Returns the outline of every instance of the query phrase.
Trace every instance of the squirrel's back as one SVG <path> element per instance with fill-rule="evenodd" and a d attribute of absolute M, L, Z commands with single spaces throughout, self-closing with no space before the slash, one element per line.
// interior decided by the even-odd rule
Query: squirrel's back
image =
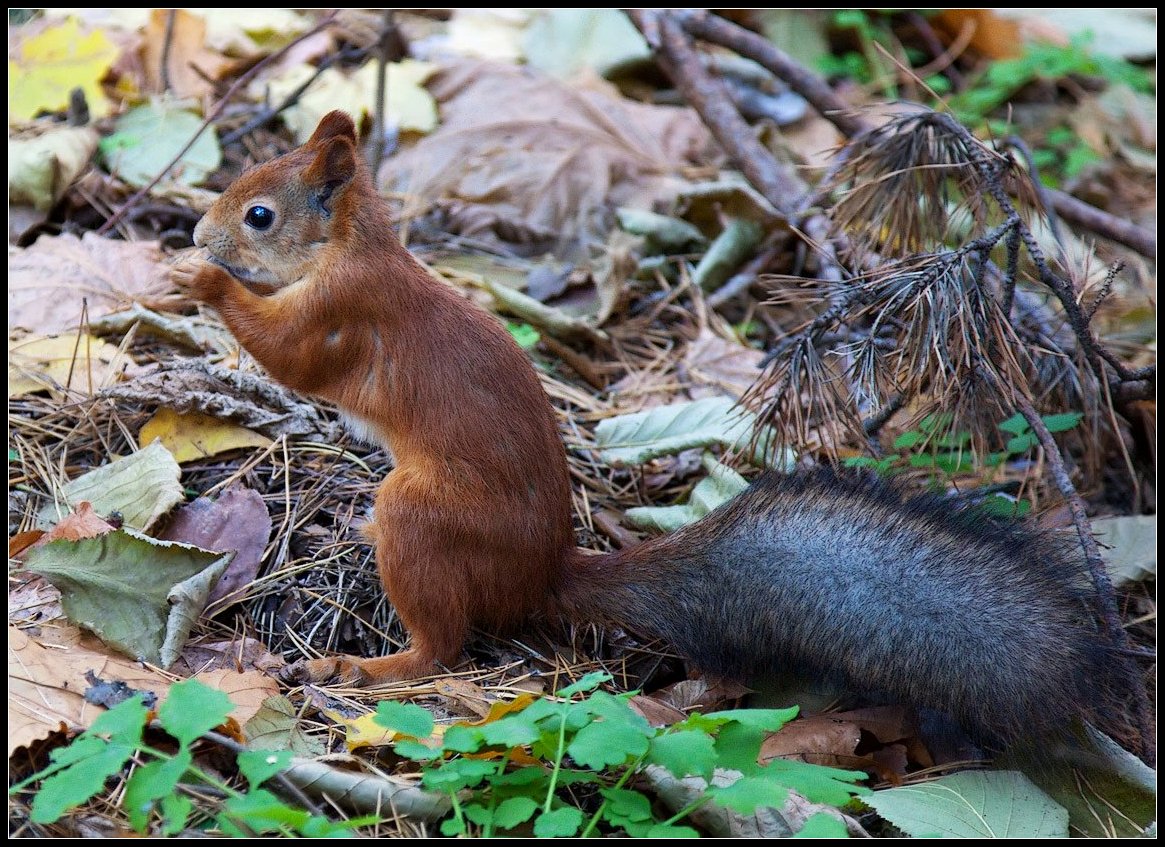
<path fill-rule="evenodd" d="M 865 475 L 820 471 L 787 476 L 766 474 L 738 497 L 700 521 L 677 532 L 615 554 L 577 560 L 563 600 L 569 609 L 618 621 L 640 633 L 665 639 L 705 671 L 741 678 L 789 667 L 842 678 L 857 690 L 878 691 L 951 714 L 981 738 L 1004 738 L 1059 726 L 1094 702 L 1106 657 L 1084 599 L 1082 569 L 1063 540 L 1027 525 L 997 522 L 935 495 L 909 495 L 899 486 Z M 600 581 L 605 590 L 599 608 L 593 608 Z"/>

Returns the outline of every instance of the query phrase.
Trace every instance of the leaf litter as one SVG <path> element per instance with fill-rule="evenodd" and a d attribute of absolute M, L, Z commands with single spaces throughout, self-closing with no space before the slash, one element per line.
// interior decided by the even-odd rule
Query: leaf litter
<path fill-rule="evenodd" d="M 663 455 L 647 467 L 612 468 L 594 455 L 596 423 L 623 413 L 706 397 L 740 397 L 761 354 L 740 340 L 757 312 L 755 288 L 732 307 L 733 325 L 704 309 L 691 275 L 712 240 L 733 220 L 780 229 L 781 218 L 758 192 L 717 170 L 722 163 L 703 124 L 688 110 L 635 103 L 591 77 L 558 82 L 518 68 L 449 60 L 425 87 L 440 106 L 440 123 L 384 162 L 381 183 L 403 205 L 404 233 L 421 253 L 433 248 L 539 261 L 548 251 L 567 266 L 589 269 L 621 209 L 669 216 L 691 230 L 659 239 L 646 258 L 637 242 L 627 251 L 639 269 L 593 273 L 613 280 L 599 319 L 560 341 L 576 364 L 546 342 L 531 351 L 567 436 L 580 544 L 602 550 L 626 541 L 631 531 L 605 532 L 593 517 L 603 511 L 620 515 L 645 501 L 670 504 L 689 495 L 698 455 L 683 473 L 676 458 Z M 147 364 L 148 374 L 130 368 L 94 387 L 106 386 L 99 402 L 67 402 L 34 389 L 10 399 L 10 533 L 29 526 L 66 481 L 131 449 L 163 395 L 173 407 L 235 421 L 279 441 L 235 446 L 237 453 L 192 456 L 179 477 L 186 493 L 217 493 L 241 482 L 246 500 L 265 507 L 234 527 L 228 515 L 215 542 L 204 528 L 205 542 L 252 546 L 231 590 L 243 617 L 202 618 L 181 674 L 209 662 L 268 668 L 279 658 L 242 644 L 237 624 L 244 619 L 252 644 L 293 655 L 308 650 L 377 654 L 400 647 L 404 633 L 381 594 L 371 554 L 359 531 L 389 460 L 383 450 L 358 444 L 340 430 L 330 411 L 267 386 L 251 361 L 232 352 L 230 339 L 202 337 L 194 343 L 234 370 L 176 356 L 172 342 L 140 331 L 124 343 L 133 365 Z M 441 715 L 464 714 L 468 700 L 501 703 L 550 678 L 576 678 L 597 666 L 615 670 L 618 687 L 649 689 L 676 676 L 678 667 L 657 645 L 639 645 L 623 633 L 542 626 L 518 641 L 478 638 L 453 685 L 427 681 L 389 686 L 376 695 L 418 700 Z M 182 307 L 165 287 L 122 288 L 125 279 L 165 279 L 157 247 L 140 259 L 107 251 L 139 249 L 140 244 L 95 240 L 85 257 L 68 235 L 39 242 L 47 257 L 10 258 L 10 270 L 26 265 L 23 283 L 34 292 L 10 307 L 10 322 L 42 334 L 78 325 L 81 299 L 60 297 L 62 275 L 87 296 L 92 318 L 139 300 L 170 312 Z M 262 731 L 293 747 L 304 725 L 285 704 L 264 700 L 259 714 L 284 716 Z M 256 57 L 269 48 L 257 22 L 228 49 L 229 35 L 213 44 L 224 55 Z M 356 712 L 367 707 L 361 691 L 306 692 L 309 703 Z M 287 148 L 289 141 L 262 129 L 253 134 L 249 156 L 259 160 Z M 522 55 L 522 19 L 504 23 L 517 33 L 509 55 Z M 468 13 L 455 15 L 464 39 L 479 26 Z M 320 725 L 315 735 L 337 745 L 339 729 Z M 699 278 L 711 291 L 724 280 L 721 271 Z M 796 319 L 795 313 L 769 312 L 769 325 Z M 226 72 L 230 63 L 202 65 L 210 78 Z M 197 32 L 197 25 L 179 18 L 176 31 Z M 649 392 L 627 375 L 650 375 Z M 42 722 L 29 739 L 42 738 L 52 727 Z M 109 331 L 115 344 L 125 338 L 125 327 Z M 112 279 L 109 268 L 135 270 Z M 251 570 L 257 552 L 264 557 L 257 573 Z M 287 21 L 271 31 L 296 32 Z M 220 646 L 197 657 L 200 644 Z M 238 35 L 242 25 L 219 20 Z M 55 250 L 67 261 L 51 266 Z M 26 615 L 19 625 L 37 632 Z"/>

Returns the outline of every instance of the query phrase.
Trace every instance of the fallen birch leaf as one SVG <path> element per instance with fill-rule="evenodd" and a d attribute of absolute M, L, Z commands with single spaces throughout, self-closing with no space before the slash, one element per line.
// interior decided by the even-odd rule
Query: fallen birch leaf
<path fill-rule="evenodd" d="M 101 140 L 99 147 L 109 170 L 132 186 L 142 188 L 155 180 L 202 127 L 202 119 L 193 112 L 165 102 L 153 102 L 132 109 L 119 117 L 114 125 L 114 132 Z M 206 129 L 176 163 L 166 171 L 165 179 L 191 185 L 199 184 L 222 163 L 222 152 L 214 131 Z"/>
<path fill-rule="evenodd" d="M 98 635 L 106 643 L 133 658 L 164 667 L 172 663 L 207 601 L 211 583 L 229 563 L 229 557 L 173 543 L 161 542 L 121 530 L 74 542 L 58 541 L 28 551 L 26 569 L 44 576 L 61 591 L 61 606 L 68 618 Z"/>
<path fill-rule="evenodd" d="M 299 755 L 310 756 L 322 755 L 327 750 L 322 740 L 305 734 L 298 710 L 287 697 L 280 695 L 275 695 L 265 699 L 255 714 L 243 724 L 242 729 L 250 750 L 290 750 Z"/>
<path fill-rule="evenodd" d="M 271 439 L 244 427 L 196 412 L 181 413 L 167 407 L 159 409 L 151 419 L 145 423 L 139 433 L 139 445 L 144 446 L 157 440 L 169 450 L 179 464 L 216 455 L 231 450 L 254 447 L 266 448 L 272 443 Z"/>
<path fill-rule="evenodd" d="M 635 507 L 627 509 L 625 516 L 628 522 L 637 528 L 653 530 L 660 532 L 672 532 L 703 517 L 742 492 L 749 486 L 747 480 L 731 468 L 718 462 L 710 453 L 704 453 L 702 462 L 709 475 L 695 485 L 687 503 L 670 506 Z"/>
<path fill-rule="evenodd" d="M 193 678 L 206 685 L 227 694 L 234 705 L 230 715 L 241 726 L 245 725 L 255 717 L 269 698 L 278 695 L 279 689 L 278 682 L 268 675 L 257 671 L 238 672 L 226 668 L 196 674 Z"/>
<path fill-rule="evenodd" d="M 156 520 L 185 498 L 179 481 L 180 468 L 168 450 L 157 441 L 137 452 L 111 462 L 69 482 L 59 492 L 56 503 L 50 503 L 37 515 L 38 526 L 46 529 L 60 520 L 65 512 L 76 510 L 81 501 L 89 501 L 98 514 L 110 515 L 116 512 L 121 514 L 124 525 L 142 531 L 148 530 Z"/>

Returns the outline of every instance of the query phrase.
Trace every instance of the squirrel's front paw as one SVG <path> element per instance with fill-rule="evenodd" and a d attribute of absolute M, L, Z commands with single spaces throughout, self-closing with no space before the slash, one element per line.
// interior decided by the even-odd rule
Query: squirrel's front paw
<path fill-rule="evenodd" d="M 232 279 L 222 268 L 205 261 L 205 251 L 201 250 L 180 258 L 170 269 L 169 275 L 172 283 L 181 291 L 193 300 L 213 304 L 221 298 Z"/>

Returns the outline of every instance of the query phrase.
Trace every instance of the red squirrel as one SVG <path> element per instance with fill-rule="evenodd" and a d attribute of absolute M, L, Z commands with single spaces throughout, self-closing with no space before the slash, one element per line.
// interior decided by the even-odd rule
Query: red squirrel
<path fill-rule="evenodd" d="M 896 485 L 826 472 L 763 476 L 745 492 L 707 517 L 673 534 L 613 553 L 587 556 L 575 549 L 566 458 L 552 409 L 528 360 L 499 322 L 426 273 L 394 236 L 389 208 L 376 191 L 349 115 L 332 111 L 301 148 L 244 172 L 219 198 L 194 230 L 206 258 L 176 269 L 174 279 L 218 312 L 237 339 L 280 383 L 333 403 L 390 449 L 396 464 L 379 488 L 370 527 L 383 587 L 411 635 L 410 648 L 386 657 L 328 657 L 292 665 L 293 680 L 369 684 L 424 676 L 457 662 L 472 627 L 511 631 L 536 612 L 625 627 L 667 641 L 705 672 L 741 677 L 789 666 L 840 677 L 858 690 L 873 690 L 947 712 L 979 736 L 1010 737 L 1085 713 L 1096 699 L 1108 656 L 1081 596 L 1078 565 L 1059 541 L 1030 527 L 991 525 L 937 497 L 909 495 Z"/>

